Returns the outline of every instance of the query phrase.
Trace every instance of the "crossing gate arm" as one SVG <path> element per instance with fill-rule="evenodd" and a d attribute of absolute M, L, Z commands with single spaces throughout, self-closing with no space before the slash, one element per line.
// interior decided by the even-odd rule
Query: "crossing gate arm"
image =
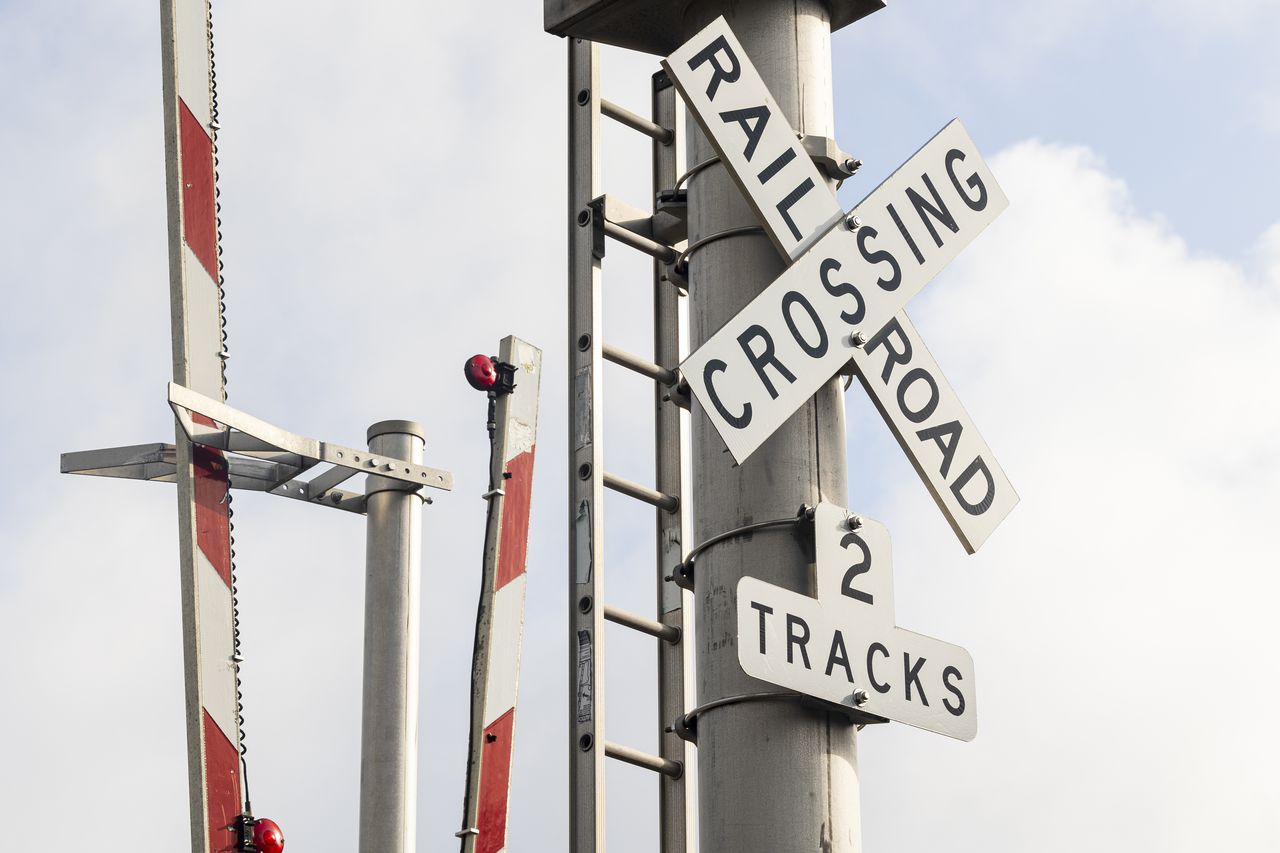
<path fill-rule="evenodd" d="M 462 829 L 458 832 L 462 853 L 498 853 L 506 848 L 510 781 L 526 587 L 527 550 L 531 505 L 542 351 L 511 335 L 501 341 L 498 360 L 514 367 L 514 390 L 496 398 L 488 490 L 483 497 L 489 502 L 473 661 L 471 696 L 471 722 Z"/>

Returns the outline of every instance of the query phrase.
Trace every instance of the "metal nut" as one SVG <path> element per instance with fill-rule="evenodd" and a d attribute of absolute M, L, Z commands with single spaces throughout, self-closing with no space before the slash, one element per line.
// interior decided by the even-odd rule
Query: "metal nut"
<path fill-rule="evenodd" d="M 844 169 L 851 174 L 855 173 L 862 165 L 862 161 L 853 158 L 849 158 L 844 161 Z"/>
<path fill-rule="evenodd" d="M 853 694 L 853 698 L 855 706 L 862 706 L 869 700 L 869 694 L 863 689 L 856 689 Z"/>
<path fill-rule="evenodd" d="M 849 335 L 848 341 L 850 345 L 856 348 L 861 348 L 867 343 L 868 339 L 866 335 L 859 331 L 855 331 Z"/>
<path fill-rule="evenodd" d="M 847 516 L 847 522 L 850 529 L 855 530 L 860 529 L 863 525 L 863 519 L 858 515 L 850 512 Z"/>
<path fill-rule="evenodd" d="M 849 231 L 856 230 L 862 226 L 862 220 L 858 216 L 850 214 L 845 220 L 845 224 Z"/>

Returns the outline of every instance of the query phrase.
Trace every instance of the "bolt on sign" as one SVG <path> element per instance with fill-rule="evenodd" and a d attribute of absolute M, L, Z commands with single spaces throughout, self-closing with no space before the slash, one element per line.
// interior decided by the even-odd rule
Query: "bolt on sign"
<path fill-rule="evenodd" d="M 814 512 L 816 598 L 744 576 L 738 583 L 738 658 L 744 672 L 755 678 L 866 713 L 969 742 L 976 734 L 976 695 L 973 661 L 966 649 L 895 626 L 890 536 L 883 524 L 850 516 L 845 509 L 823 502 Z"/>
<path fill-rule="evenodd" d="M 759 214 L 767 232 L 793 265 L 685 360 L 680 369 L 696 400 L 740 464 L 851 360 L 865 387 L 968 552 L 976 550 L 1018 501 L 1015 492 L 901 309 L 1009 204 L 960 121 L 952 121 L 846 216 L 722 16 L 662 62 L 720 157 Z M 886 354 L 894 360 L 886 373 L 880 362 Z"/>

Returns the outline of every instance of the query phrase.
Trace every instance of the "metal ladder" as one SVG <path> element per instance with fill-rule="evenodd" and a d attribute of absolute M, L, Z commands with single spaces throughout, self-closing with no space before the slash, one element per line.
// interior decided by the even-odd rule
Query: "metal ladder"
<path fill-rule="evenodd" d="M 655 771 L 659 786 L 661 853 L 690 853 L 694 848 L 694 784 L 686 773 L 693 746 L 673 733 L 671 724 L 687 712 L 692 695 L 692 595 L 673 581 L 690 538 L 690 520 L 687 508 L 687 393 L 682 392 L 676 367 L 682 356 L 683 279 L 676 273 L 686 235 L 682 199 L 676 188 L 683 160 L 683 108 L 664 73 L 654 74 L 650 120 L 600 98 L 598 48 L 593 42 L 569 38 L 569 442 L 570 836 L 570 853 L 603 853 L 605 759 L 613 759 Z M 606 620 L 655 637 L 658 648 L 658 754 L 654 755 L 608 741 L 603 714 L 604 624 Z M 657 548 L 657 619 L 611 607 L 604 600 L 603 493 L 606 488 L 649 504 L 655 508 Z M 652 489 L 604 471 L 601 376 L 604 360 L 631 370 L 655 382 L 655 483 Z M 608 239 L 653 256 L 654 352 L 652 362 L 607 345 L 602 338 L 602 261 Z M 600 193 L 599 124 L 602 115 L 653 139 L 654 213 L 646 213 Z"/>

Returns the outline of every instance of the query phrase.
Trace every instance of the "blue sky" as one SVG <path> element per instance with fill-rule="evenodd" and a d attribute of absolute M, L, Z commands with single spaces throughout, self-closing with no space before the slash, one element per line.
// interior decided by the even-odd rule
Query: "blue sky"
<path fill-rule="evenodd" d="M 1280 8 L 1267 0 L 1240 0 L 1207 16 L 1190 0 L 1046 3 L 903 1 L 834 36 L 836 120 L 840 143 L 867 163 L 840 195 L 849 207 L 954 116 L 962 119 L 1010 198 L 1012 207 L 912 304 L 910 314 L 1023 499 L 979 555 L 966 557 L 859 388 L 848 394 L 851 503 L 892 530 L 901 624 L 970 648 L 983 693 L 978 740 L 966 745 L 901 727 L 882 727 L 860 739 L 865 849 L 1009 851 L 1265 849 L 1276 837 L 1280 744 L 1269 721 L 1280 698 L 1268 656 L 1280 642 L 1271 607 L 1279 591 L 1271 530 L 1280 492 L 1280 408 L 1270 391 L 1280 354 L 1280 180 L 1273 159 L 1280 127 L 1280 68 L 1273 59 Z M 513 331 L 545 348 L 546 366 L 510 849 L 562 850 L 566 833 L 564 610 L 564 43 L 542 32 L 540 7 L 523 3 L 501 18 L 478 4 L 217 1 L 215 16 L 222 124 L 220 154 L 233 405 L 300 433 L 356 445 L 371 421 L 409 416 L 428 423 L 428 463 L 454 470 L 459 488 L 427 511 L 420 851 L 453 849 L 463 774 L 468 655 L 483 520 L 484 404 L 461 379 L 461 361 Z M 169 439 L 169 345 L 157 11 L 153 5 L 0 0 L 0 240 L 8 306 L 0 315 L 1 424 L 12 488 L 0 494 L 0 634 L 10 651 L 0 658 L 0 723 L 15 736 L 0 767 L 0 796 L 21 819 L 8 827 L 12 847 L 34 847 L 52 822 L 67 849 L 133 850 L 121 818 L 149 814 L 157 849 L 183 849 L 186 816 L 174 496 L 165 486 L 59 477 L 59 451 Z M 282 823 L 293 850 L 348 851 L 355 845 L 363 523 L 288 502 L 249 495 L 237 502 L 237 548 L 245 615 L 247 723 L 255 806 Z M 637 611 L 653 606 L 650 515 L 609 500 L 610 600 Z M 652 702 L 636 685 L 653 674 L 650 645 L 610 633 L 610 738 L 647 747 L 654 737 Z M 649 481 L 647 385 L 620 374 L 607 380 L 608 468 Z M 617 250 L 608 255 L 607 337 L 632 352 L 648 352 L 648 259 Z M 653 849 L 654 788 L 642 770 L 610 770 L 610 851 Z M 605 188 L 640 203 L 647 194 L 646 145 L 608 127 Z M 605 51 L 603 88 L 610 99 L 643 111 L 654 58 Z"/>

